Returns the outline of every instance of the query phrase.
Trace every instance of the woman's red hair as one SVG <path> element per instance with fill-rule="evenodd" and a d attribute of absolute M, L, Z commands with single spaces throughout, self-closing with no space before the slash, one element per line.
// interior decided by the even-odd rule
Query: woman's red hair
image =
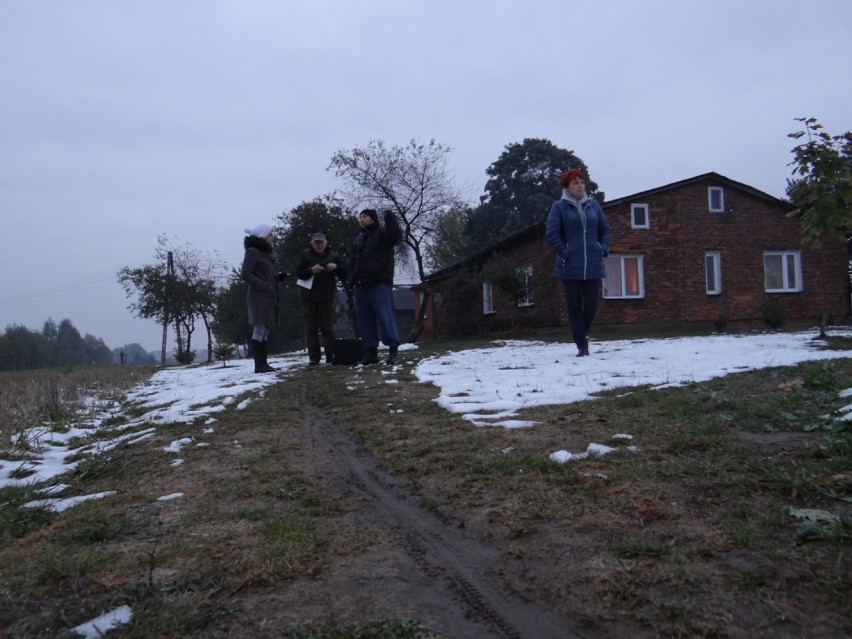
<path fill-rule="evenodd" d="M 568 188 L 571 181 L 575 179 L 579 179 L 585 182 L 587 178 L 581 170 L 576 168 L 572 168 L 565 171 L 561 174 L 561 181 L 563 188 Z"/>

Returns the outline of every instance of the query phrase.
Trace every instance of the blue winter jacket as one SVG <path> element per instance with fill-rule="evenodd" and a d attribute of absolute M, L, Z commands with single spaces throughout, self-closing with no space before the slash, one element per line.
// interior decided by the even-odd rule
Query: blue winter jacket
<path fill-rule="evenodd" d="M 546 228 L 546 240 L 553 249 L 556 256 L 554 274 L 558 280 L 579 280 L 602 279 L 605 275 L 603 258 L 607 256 L 611 239 L 611 232 L 600 204 L 592 198 L 587 199 L 581 204 L 582 212 L 567 199 L 563 198 L 553 203 L 547 219 Z"/>

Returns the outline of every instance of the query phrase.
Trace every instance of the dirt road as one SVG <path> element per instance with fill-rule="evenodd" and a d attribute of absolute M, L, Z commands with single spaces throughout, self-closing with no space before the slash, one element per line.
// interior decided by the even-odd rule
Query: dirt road
<path fill-rule="evenodd" d="M 450 637 L 529 639 L 582 637 L 572 620 L 554 613 L 510 590 L 501 576 L 502 550 L 482 543 L 457 524 L 424 507 L 418 498 L 397 478 L 380 468 L 371 457 L 363 453 L 344 430 L 319 411 L 303 402 L 300 435 L 302 444 L 301 469 L 322 485 L 323 489 L 357 507 L 347 517 L 347 523 L 368 530 L 384 530 L 389 536 L 389 543 L 380 551 L 354 559 L 350 564 L 337 567 L 318 581 L 300 585 L 299 590 L 309 600 L 323 601 L 339 618 L 351 617 L 356 610 L 367 618 L 373 615 L 396 615 L 409 616 Z"/>

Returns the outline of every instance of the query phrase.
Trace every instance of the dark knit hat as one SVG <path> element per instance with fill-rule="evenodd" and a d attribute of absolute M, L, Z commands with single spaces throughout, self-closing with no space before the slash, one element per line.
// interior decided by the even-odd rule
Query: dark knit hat
<path fill-rule="evenodd" d="M 360 215 L 365 215 L 371 218 L 375 224 L 378 222 L 378 214 L 376 210 L 367 208 L 361 211 Z"/>

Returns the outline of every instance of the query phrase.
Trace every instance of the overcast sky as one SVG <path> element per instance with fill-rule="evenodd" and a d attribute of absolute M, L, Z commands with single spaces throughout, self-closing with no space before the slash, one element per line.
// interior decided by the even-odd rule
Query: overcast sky
<path fill-rule="evenodd" d="M 453 148 L 449 167 L 473 203 L 483 191 L 486 170 L 508 145 L 534 136 L 576 152 L 610 200 L 713 170 L 777 197 L 784 197 L 796 117 L 815 116 L 833 135 L 852 129 L 852 2 L 845 0 L 788 1 L 574 0 L 314 0 L 310 2 L 185 0 L 0 0 L 0 332 L 13 323 L 39 331 L 45 319 L 71 319 L 80 332 L 102 338 L 110 348 L 137 341 L 150 350 L 158 349 L 163 330 L 150 321 L 133 318 L 114 275 L 122 267 L 152 263 L 158 234 L 218 256 L 235 266 L 241 262 L 243 230 L 342 186 L 327 169 L 333 153 L 379 140 L 391 145 L 434 139 Z"/>

